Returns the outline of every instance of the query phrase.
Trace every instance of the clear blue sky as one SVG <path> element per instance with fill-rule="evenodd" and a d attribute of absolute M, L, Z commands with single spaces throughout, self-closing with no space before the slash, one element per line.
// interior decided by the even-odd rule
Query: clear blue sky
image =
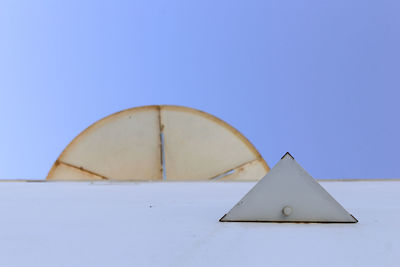
<path fill-rule="evenodd" d="M 0 179 L 23 178 L 44 178 L 52 164 L 66 145 L 88 125 L 105 116 L 123 109 L 147 104 L 179 104 L 203 110 L 222 118 L 243 133 L 259 150 L 270 166 L 274 165 L 286 151 L 290 151 L 304 168 L 317 178 L 400 178 L 400 103 L 400 2 L 396 0 L 349 1 L 345 0 L 327 1 L 159 1 L 155 0 L 137 1 L 33 1 L 2 0 L 0 4 Z"/>

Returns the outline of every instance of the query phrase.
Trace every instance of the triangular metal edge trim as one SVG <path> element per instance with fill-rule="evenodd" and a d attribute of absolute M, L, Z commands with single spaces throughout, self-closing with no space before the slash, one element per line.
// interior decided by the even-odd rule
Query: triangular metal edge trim
<path fill-rule="evenodd" d="M 325 224 L 340 223 L 340 224 L 345 223 L 357 223 L 359 222 L 357 218 L 356 218 L 351 214 L 330 194 L 326 191 L 324 187 L 321 186 L 317 180 L 310 175 L 307 171 L 303 169 L 301 165 L 296 162 L 299 166 L 302 169 L 316 182 L 327 195 L 331 198 L 347 213 L 355 220 L 353 221 L 279 221 L 267 220 L 263 221 L 259 220 L 259 221 L 255 220 L 249 221 L 251 220 L 224 220 L 224 219 L 232 209 L 238 204 L 236 204 L 230 209 L 228 213 L 227 213 L 219 219 L 219 222 L 244 222 L 265 223 L 300 223 L 304 224 L 317 223 L 321 224 L 321 223 Z M 254 185 L 239 201 L 238 203 L 248 194 L 253 190 L 262 179 Z M 286 152 L 281 158 L 281 160 L 287 156 L 290 156 L 294 161 L 294 157 L 288 152 Z"/>

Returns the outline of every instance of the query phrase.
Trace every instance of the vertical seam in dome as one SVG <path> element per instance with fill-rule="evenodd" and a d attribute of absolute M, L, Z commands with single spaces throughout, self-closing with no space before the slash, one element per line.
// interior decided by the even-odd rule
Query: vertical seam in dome
<path fill-rule="evenodd" d="M 165 157 L 164 138 L 165 138 L 163 130 L 164 128 L 164 126 L 162 122 L 161 113 L 161 106 L 158 106 L 158 111 L 159 127 L 160 145 L 160 152 L 161 170 L 160 168 L 161 174 L 161 178 L 162 180 L 166 180 Z"/>

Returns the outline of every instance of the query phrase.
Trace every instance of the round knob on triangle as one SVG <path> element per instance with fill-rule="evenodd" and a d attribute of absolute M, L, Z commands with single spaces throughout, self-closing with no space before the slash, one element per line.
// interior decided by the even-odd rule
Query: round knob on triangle
<path fill-rule="evenodd" d="M 288 206 L 284 206 L 286 207 L 283 207 L 282 211 L 283 215 L 287 216 L 291 215 L 293 211 L 292 207 Z"/>

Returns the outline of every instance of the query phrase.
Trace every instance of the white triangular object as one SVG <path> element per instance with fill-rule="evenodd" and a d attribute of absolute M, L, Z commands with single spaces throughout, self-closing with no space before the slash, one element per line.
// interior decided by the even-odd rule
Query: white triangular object
<path fill-rule="evenodd" d="M 278 163 L 271 169 L 269 173 L 256 184 L 227 214 L 220 219 L 221 222 L 310 222 L 333 223 L 355 223 L 358 221 L 350 214 L 315 180 L 299 165 L 289 153 L 286 153 Z"/>

